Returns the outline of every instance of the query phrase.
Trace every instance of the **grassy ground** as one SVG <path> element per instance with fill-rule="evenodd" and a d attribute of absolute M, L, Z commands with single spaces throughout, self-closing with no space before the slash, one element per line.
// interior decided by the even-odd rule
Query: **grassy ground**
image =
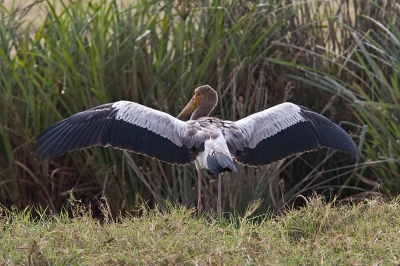
<path fill-rule="evenodd" d="M 333 208 L 318 198 L 310 199 L 307 206 L 298 210 L 291 210 L 281 216 L 248 218 L 217 219 L 210 217 L 195 218 L 193 211 L 182 208 L 172 208 L 164 212 L 157 210 L 146 213 L 140 218 L 122 218 L 117 222 L 104 220 L 103 224 L 92 218 L 77 201 L 71 201 L 74 211 L 72 220 L 65 214 L 50 216 L 44 216 L 42 211 L 37 211 L 39 217 L 33 222 L 28 218 L 33 209 L 18 213 L 2 210 L 0 224 L 3 234 L 0 243 L 3 254 L 0 258 L 1 265 L 27 264 L 32 265 L 99 265 L 103 264 L 112 265 L 120 264 L 129 265 L 230 265 L 394 265 L 400 261 L 400 234 L 398 226 L 400 222 L 400 210 L 399 199 L 390 203 L 384 203 L 377 199 L 349 206 Z M 107 205 L 104 205 L 104 212 L 107 217 Z"/>

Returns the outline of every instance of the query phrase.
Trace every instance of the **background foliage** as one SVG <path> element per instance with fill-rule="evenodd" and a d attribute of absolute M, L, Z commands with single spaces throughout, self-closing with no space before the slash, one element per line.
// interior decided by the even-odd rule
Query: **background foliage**
<path fill-rule="evenodd" d="M 202 84 L 209 84 L 218 91 L 221 101 L 212 115 L 233 120 L 288 100 L 314 109 L 342 126 L 358 142 L 365 163 L 356 169 L 353 160 L 346 155 L 324 150 L 291 158 L 257 169 L 238 165 L 238 173 L 224 175 L 223 192 L 223 210 L 243 213 L 250 200 L 263 199 L 260 211 L 279 210 L 288 202 L 302 203 L 298 195 L 307 195 L 315 191 L 328 195 L 339 194 L 342 200 L 379 194 L 392 198 L 400 191 L 399 166 L 399 124 L 400 32 L 399 7 L 395 0 L 383 1 L 270 1 L 257 3 L 237 0 L 227 1 L 137 1 L 129 6 L 113 1 L 61 1 L 56 3 L 37 1 L 46 12 L 43 21 L 36 23 L 24 20 L 27 9 L 12 11 L 2 7 L 0 21 L 0 202 L 6 206 L 13 204 L 20 208 L 33 204 L 45 206 L 56 212 L 65 204 L 70 189 L 82 202 L 91 202 L 95 216 L 99 197 L 109 197 L 110 207 L 114 215 L 126 210 L 130 211 L 144 201 L 151 207 L 157 204 L 164 206 L 166 197 L 172 202 L 192 206 L 196 201 L 196 167 L 171 166 L 138 155 L 109 148 L 98 147 L 66 154 L 49 163 L 38 164 L 30 151 L 36 136 L 48 126 L 77 112 L 105 103 L 124 99 L 134 101 L 176 115 L 191 96 L 194 88 Z M 214 176 L 207 176 L 203 182 L 205 209 L 214 208 L 217 188 Z"/>

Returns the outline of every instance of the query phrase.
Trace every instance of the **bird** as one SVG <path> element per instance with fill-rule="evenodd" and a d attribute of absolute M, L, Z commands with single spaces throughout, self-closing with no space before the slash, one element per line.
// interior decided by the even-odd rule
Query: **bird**
<path fill-rule="evenodd" d="M 197 214 L 201 216 L 201 171 L 204 167 L 211 174 L 218 175 L 217 213 L 221 215 L 222 209 L 221 204 L 222 176 L 223 172 L 237 172 L 234 160 L 243 165 L 255 167 L 264 166 L 291 156 L 324 148 L 328 148 L 345 153 L 354 158 L 358 164 L 362 161 L 358 147 L 352 138 L 339 126 L 327 118 L 306 107 L 288 102 L 282 103 L 240 119 L 235 122 L 209 116 L 218 103 L 218 94 L 210 85 L 203 85 L 194 89 L 194 95 L 176 118 L 169 114 L 134 102 L 123 100 L 98 106 L 75 114 L 50 126 L 38 135 L 32 149 L 35 157 L 42 163 L 46 158 L 50 161 L 64 153 L 97 145 L 125 150 L 148 156 L 170 164 L 183 165 L 194 163 L 198 172 L 197 203 Z M 190 115 L 190 119 L 186 121 L 180 120 Z"/>

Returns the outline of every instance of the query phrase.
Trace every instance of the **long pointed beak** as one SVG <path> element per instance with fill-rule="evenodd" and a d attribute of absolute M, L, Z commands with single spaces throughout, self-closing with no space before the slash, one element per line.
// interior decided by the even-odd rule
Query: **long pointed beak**
<path fill-rule="evenodd" d="M 177 117 L 177 119 L 181 119 L 186 117 L 190 115 L 198 106 L 199 108 L 200 102 L 200 95 L 196 94 L 195 94 L 185 107 Z"/>

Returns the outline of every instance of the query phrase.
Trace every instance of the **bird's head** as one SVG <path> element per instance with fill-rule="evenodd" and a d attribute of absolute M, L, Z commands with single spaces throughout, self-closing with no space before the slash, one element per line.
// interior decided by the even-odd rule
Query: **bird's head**
<path fill-rule="evenodd" d="M 204 85 L 195 89 L 195 94 L 189 102 L 177 117 L 179 119 L 186 117 L 191 114 L 192 114 L 190 119 L 194 120 L 199 118 L 208 116 L 218 103 L 218 95 L 216 91 L 208 85 Z"/>

